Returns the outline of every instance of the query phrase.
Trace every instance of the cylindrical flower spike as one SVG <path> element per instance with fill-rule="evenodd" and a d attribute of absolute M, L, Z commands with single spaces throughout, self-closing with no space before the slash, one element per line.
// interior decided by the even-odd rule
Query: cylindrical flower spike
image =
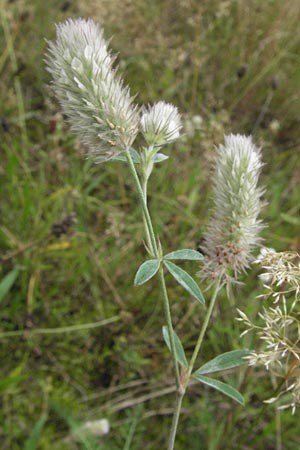
<path fill-rule="evenodd" d="M 204 265 L 200 273 L 202 278 L 213 279 L 223 277 L 223 282 L 230 279 L 236 279 L 240 273 L 246 270 L 251 260 L 251 252 L 261 241 L 259 234 L 263 227 L 262 221 L 258 219 L 262 204 L 261 197 L 264 191 L 257 186 L 258 180 L 262 165 L 260 150 L 253 143 L 251 137 L 239 135 L 230 135 L 225 137 L 225 145 L 219 145 L 214 176 L 214 204 L 211 221 L 208 229 L 204 236 L 203 243 L 200 247 L 204 255 Z"/>
<path fill-rule="evenodd" d="M 48 71 L 52 74 L 54 90 L 65 114 L 71 124 L 71 128 L 83 144 L 87 145 L 89 154 L 99 160 L 105 160 L 120 152 L 132 144 L 138 132 L 139 122 L 139 115 L 138 108 L 134 104 L 128 88 L 124 86 L 121 78 L 112 67 L 115 59 L 108 50 L 107 43 L 103 37 L 103 29 L 91 19 L 69 19 L 56 27 L 57 34 L 55 42 L 50 42 L 46 60 Z"/>
<path fill-rule="evenodd" d="M 159 101 L 153 105 L 149 105 L 145 110 L 141 118 L 141 126 L 142 132 L 148 144 L 152 146 L 162 146 L 175 140 L 179 137 L 181 128 L 182 128 L 180 115 L 177 108 L 173 105 L 163 101 Z"/>

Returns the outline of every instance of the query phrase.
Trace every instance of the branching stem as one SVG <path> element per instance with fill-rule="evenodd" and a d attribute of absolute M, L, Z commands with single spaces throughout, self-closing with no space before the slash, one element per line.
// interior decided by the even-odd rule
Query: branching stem
<path fill-rule="evenodd" d="M 181 409 L 182 401 L 184 397 L 186 390 L 190 380 L 191 375 L 205 335 L 219 291 L 221 287 L 220 277 L 215 285 L 215 286 L 208 309 L 206 313 L 202 327 L 200 331 L 198 339 L 193 353 L 190 361 L 189 366 L 180 390 L 178 390 L 176 400 L 172 423 L 169 437 L 168 446 L 168 450 L 173 450 L 174 448 L 177 430 L 180 413 Z"/>
<path fill-rule="evenodd" d="M 153 251 L 153 256 L 157 259 L 161 260 L 162 256 L 159 252 L 153 228 L 152 222 L 147 205 L 145 195 L 147 191 L 147 180 L 143 188 L 142 186 L 130 153 L 128 149 L 126 149 L 126 156 L 131 173 L 134 179 L 142 208 L 144 221 L 148 243 L 151 251 Z M 168 296 L 165 282 L 163 269 L 161 265 L 159 272 L 159 277 L 163 296 L 164 308 L 168 330 L 170 338 L 171 351 L 175 369 L 175 375 L 177 390 L 180 390 L 180 377 L 178 363 L 175 354 L 175 345 L 174 341 L 169 299 Z"/>

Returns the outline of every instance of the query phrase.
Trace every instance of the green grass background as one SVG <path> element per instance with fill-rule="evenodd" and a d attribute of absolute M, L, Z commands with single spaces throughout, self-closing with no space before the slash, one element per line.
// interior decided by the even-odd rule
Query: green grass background
<path fill-rule="evenodd" d="M 92 17 L 102 24 L 114 50 L 118 52 L 122 72 L 140 104 L 163 99 L 177 105 L 183 116 L 185 136 L 167 149 L 169 160 L 157 166 L 150 182 L 149 204 L 154 217 L 155 229 L 168 252 L 178 248 L 196 248 L 208 221 L 211 202 L 211 168 L 216 146 L 227 132 L 253 134 L 255 142 L 262 147 L 265 164 L 261 180 L 266 189 L 263 218 L 268 225 L 264 232 L 265 244 L 280 250 L 299 250 L 300 112 L 300 5 L 298 0 L 180 0 L 89 0 L 78 2 L 51 0 L 2 0 L 0 42 L 0 151 L 1 201 L 0 244 L 1 248 L 0 331 L 1 360 L 0 389 L 2 407 L 0 411 L 0 440 L 2 450 L 65 449 L 121 450 L 164 449 L 170 425 L 173 405 L 171 360 L 162 338 L 163 312 L 159 286 L 155 281 L 138 288 L 133 288 L 134 273 L 145 257 L 143 228 L 136 195 L 126 167 L 121 162 L 95 166 L 84 158 L 85 152 L 70 133 L 50 88 L 43 61 L 47 40 L 55 35 L 54 23 L 69 17 Z M 247 404 L 242 408 L 216 392 L 193 384 L 184 402 L 176 449 L 181 450 L 279 450 L 300 449 L 299 412 L 292 416 L 289 410 L 276 416 L 274 406 L 262 404 L 272 393 L 272 383 L 263 369 L 240 369 L 224 374 L 222 379 L 240 387 Z M 241 341 L 239 324 L 234 321 L 237 306 L 254 318 L 262 304 L 256 297 L 261 288 L 254 268 L 244 279 L 245 285 L 235 288 L 233 304 L 221 296 L 203 347 L 202 360 L 206 361 L 219 353 L 244 346 L 256 347 L 250 336 Z M 175 326 L 189 355 L 203 321 L 204 309 L 167 277 Z M 102 439 L 74 433 L 84 422 L 109 418 L 112 431 Z M 74 211 L 77 221 L 67 234 L 57 238 L 51 234 L 52 226 Z M 194 274 L 200 269 L 196 264 L 185 263 L 185 268 Z M 112 318 L 110 324 L 98 324 Z M 76 330 L 66 327 L 80 325 Z"/>

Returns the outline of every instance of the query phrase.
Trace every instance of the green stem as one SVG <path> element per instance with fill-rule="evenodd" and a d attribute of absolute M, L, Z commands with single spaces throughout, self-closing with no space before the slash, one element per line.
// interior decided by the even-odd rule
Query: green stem
<path fill-rule="evenodd" d="M 145 214 L 143 214 L 143 218 L 146 235 L 146 238 L 147 246 L 151 254 L 153 255 L 155 254 L 154 249 L 152 244 L 150 235 L 145 217 Z M 143 178 L 142 184 L 142 188 L 144 197 L 144 200 L 147 207 L 147 185 L 148 179 L 145 175 Z"/>
<path fill-rule="evenodd" d="M 177 393 L 175 406 L 173 418 L 172 422 L 172 426 L 170 432 L 168 444 L 168 450 L 173 450 L 174 448 L 176 435 L 181 408 L 182 402 L 184 395 L 183 391 L 182 393 Z"/>
<path fill-rule="evenodd" d="M 210 320 L 211 316 L 217 297 L 218 293 L 220 289 L 220 278 L 219 278 L 215 285 L 215 286 L 211 300 L 207 311 L 204 320 L 198 339 L 189 365 L 187 383 L 188 383 L 191 374 L 193 370 L 194 365 L 200 350 L 203 340 L 206 331 Z"/>
<path fill-rule="evenodd" d="M 173 336 L 173 329 L 170 309 L 169 302 L 166 285 L 164 275 L 163 267 L 161 266 L 159 270 L 159 276 L 164 302 L 164 307 L 165 315 L 169 333 L 170 339 L 171 348 L 173 356 L 175 371 L 176 385 L 178 390 L 179 390 L 181 386 L 179 370 L 178 364 L 176 358 L 174 337 Z"/>
<path fill-rule="evenodd" d="M 134 164 L 129 151 L 126 147 L 125 153 L 126 151 L 126 156 L 132 176 L 133 176 L 137 189 L 143 213 L 145 219 L 146 227 L 150 237 L 151 244 L 153 248 L 155 256 L 159 259 L 159 255 L 155 237 L 154 233 L 151 219 L 144 196 L 144 194 L 138 175 Z"/>
<path fill-rule="evenodd" d="M 220 289 L 220 284 L 221 276 L 216 283 L 210 303 L 204 319 L 204 320 L 197 342 L 192 356 L 189 365 L 187 373 L 185 375 L 185 380 L 181 388 L 177 393 L 177 395 L 173 417 L 172 424 L 169 437 L 168 446 L 168 450 L 173 450 L 175 442 L 178 424 L 179 419 L 181 410 L 182 401 L 186 391 L 191 375 L 205 335 L 211 316 L 217 297 L 218 293 Z"/>
<path fill-rule="evenodd" d="M 26 332 L 29 336 L 39 334 L 56 334 L 68 332 L 74 332 L 88 330 L 107 325 L 120 320 L 120 316 L 113 316 L 113 317 L 100 321 L 96 322 L 81 324 L 67 326 L 63 327 L 51 328 L 41 328 L 25 329 L 21 330 L 11 331 L 0 333 L 0 338 L 12 337 L 19 336 L 23 336 Z"/>
<path fill-rule="evenodd" d="M 141 205 L 143 213 L 145 227 L 146 229 L 146 234 L 148 237 L 155 258 L 160 260 L 162 255 L 160 255 L 157 244 L 150 215 L 148 209 L 146 200 L 143 189 L 140 182 L 136 169 L 131 157 L 130 153 L 128 149 L 125 150 L 130 170 L 135 182 Z M 176 387 L 179 391 L 181 385 L 180 381 L 180 377 L 178 363 L 176 359 L 175 346 L 171 316 L 169 299 L 168 296 L 164 277 L 163 268 L 161 267 L 159 271 L 159 276 L 163 297 L 164 309 L 166 317 L 167 325 L 170 338 L 171 349 L 175 370 Z"/>

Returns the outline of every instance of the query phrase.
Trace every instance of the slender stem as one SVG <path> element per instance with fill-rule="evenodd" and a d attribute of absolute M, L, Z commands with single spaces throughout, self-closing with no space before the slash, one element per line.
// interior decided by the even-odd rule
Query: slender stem
<path fill-rule="evenodd" d="M 149 243 L 151 243 L 152 250 L 155 257 L 160 260 L 161 256 L 158 249 L 151 219 L 148 209 L 147 204 L 141 184 L 134 164 L 131 157 L 130 153 L 128 149 L 126 149 L 126 155 L 130 170 L 135 182 L 140 200 L 143 212 L 144 222 L 146 230 L 146 233 L 149 238 Z M 174 336 L 173 335 L 173 329 L 171 317 L 170 306 L 164 277 L 163 268 L 161 267 L 159 271 L 159 276 L 163 297 L 164 307 L 170 340 L 171 351 L 173 359 L 175 370 L 176 387 L 179 391 L 181 385 L 180 381 L 180 377 L 178 363 L 176 359 Z"/>
<path fill-rule="evenodd" d="M 147 206 L 144 196 L 143 190 L 140 181 L 134 164 L 131 157 L 130 153 L 128 149 L 126 149 L 126 155 L 130 170 L 135 182 L 140 200 L 143 212 L 145 218 L 146 226 L 148 230 L 151 242 L 154 252 L 155 256 L 159 257 L 159 255 L 155 237 L 154 233 L 151 219 Z"/>
<path fill-rule="evenodd" d="M 0 334 L 0 338 L 20 336 L 24 335 L 26 332 L 28 335 L 45 334 L 56 334 L 68 332 L 74 332 L 88 330 L 107 325 L 120 320 L 120 316 L 113 316 L 113 317 L 100 321 L 96 322 L 81 324 L 67 326 L 63 327 L 51 328 L 39 328 L 27 329 L 12 331 L 5 332 Z"/>
<path fill-rule="evenodd" d="M 176 402 L 174 412 L 171 429 L 170 432 L 168 444 L 168 450 L 173 450 L 174 448 L 176 435 L 178 424 L 181 408 L 182 402 L 184 395 L 183 391 L 182 393 L 177 393 Z"/>
<path fill-rule="evenodd" d="M 188 371 L 187 384 L 189 380 L 189 378 L 193 370 L 194 365 L 202 344 L 204 336 L 208 326 L 211 316 L 217 297 L 218 293 L 220 289 L 220 278 L 219 278 L 215 285 L 215 286 L 211 300 L 207 311 L 204 320 L 198 339 L 191 359 L 190 362 Z"/>
<path fill-rule="evenodd" d="M 146 235 L 146 238 L 147 246 L 152 255 L 153 254 L 155 253 L 153 247 L 147 224 L 145 217 L 145 216 L 143 213 L 143 218 Z M 142 188 L 144 196 L 144 200 L 147 207 L 147 185 L 148 179 L 144 174 L 142 182 Z"/>
<path fill-rule="evenodd" d="M 216 283 L 210 303 L 204 319 L 204 320 L 197 342 L 192 356 L 189 365 L 182 388 L 182 389 L 177 392 L 177 396 L 175 406 L 168 444 L 168 450 L 173 450 L 174 448 L 175 441 L 182 402 L 187 387 L 190 379 L 193 368 L 201 347 L 205 333 L 207 329 L 210 319 L 217 297 L 218 293 L 220 289 L 220 277 Z"/>
<path fill-rule="evenodd" d="M 159 270 L 159 276 L 164 302 L 164 309 L 170 338 L 171 348 L 173 355 L 175 368 L 176 382 L 177 389 L 179 390 L 181 385 L 180 378 L 179 369 L 177 361 L 175 355 L 175 345 L 173 335 L 173 329 L 170 309 L 169 305 L 169 301 L 167 291 L 164 275 L 163 267 L 161 266 Z M 172 346 L 172 340 L 173 342 L 173 349 Z"/>
<path fill-rule="evenodd" d="M 282 450 L 282 445 L 281 426 L 281 421 L 280 410 L 275 405 L 275 410 L 276 428 L 276 450 Z"/>

